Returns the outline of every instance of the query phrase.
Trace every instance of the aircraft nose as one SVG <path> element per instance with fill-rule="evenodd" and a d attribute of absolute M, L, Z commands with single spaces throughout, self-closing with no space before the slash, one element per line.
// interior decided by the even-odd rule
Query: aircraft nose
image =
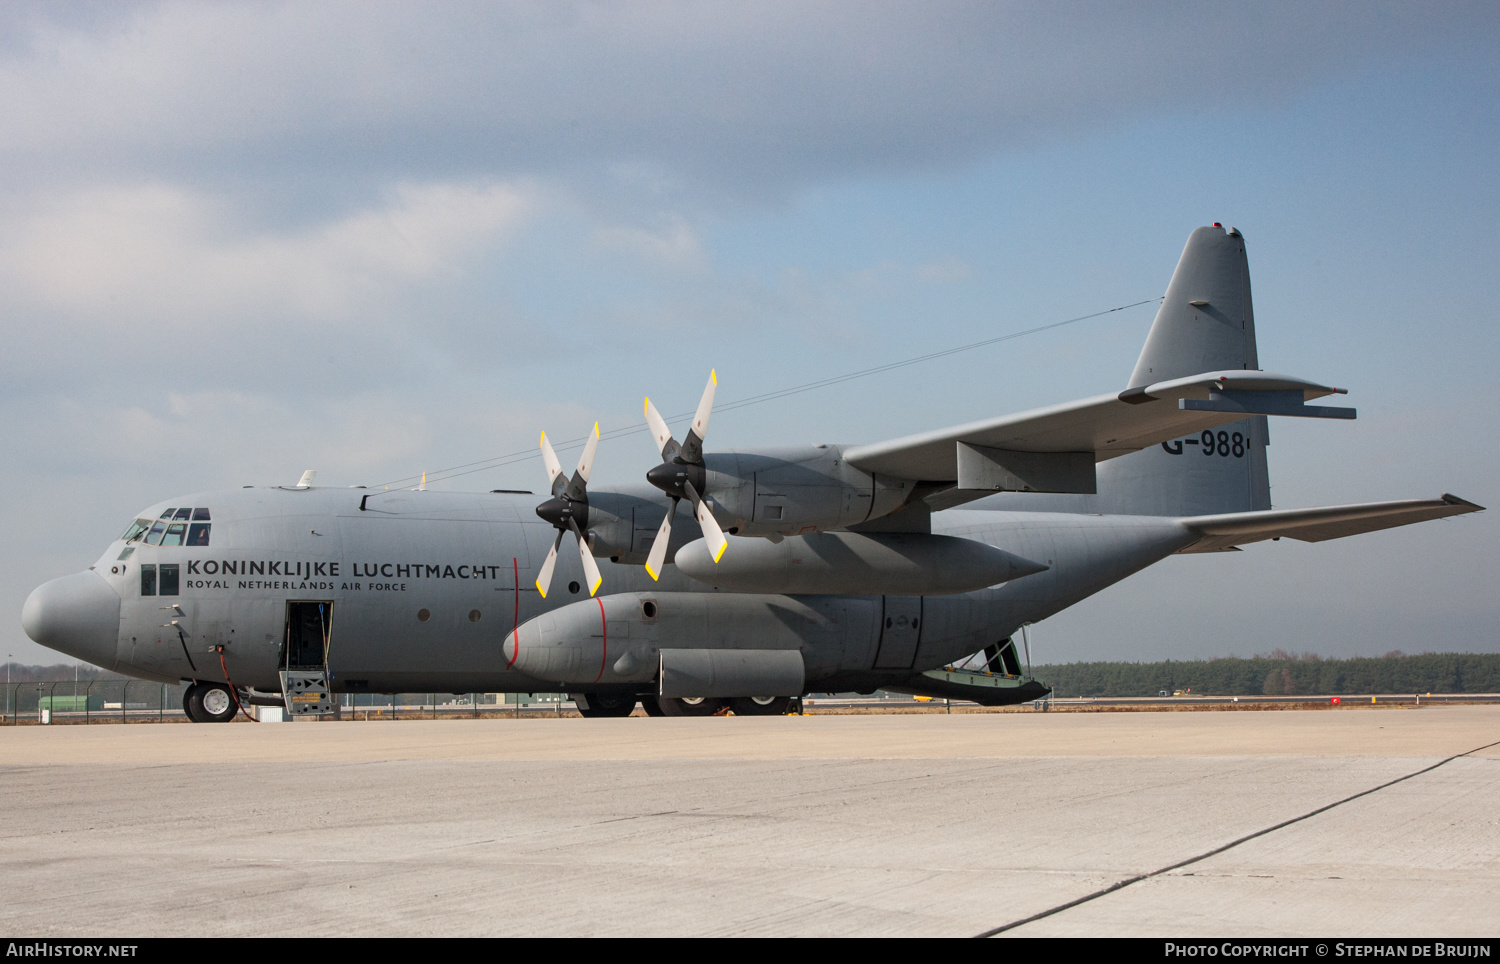
<path fill-rule="evenodd" d="M 23 606 L 22 623 L 26 634 L 37 643 L 105 668 L 112 668 L 116 661 L 121 603 L 120 596 L 94 571 L 84 571 L 49 581 L 32 592 Z"/>

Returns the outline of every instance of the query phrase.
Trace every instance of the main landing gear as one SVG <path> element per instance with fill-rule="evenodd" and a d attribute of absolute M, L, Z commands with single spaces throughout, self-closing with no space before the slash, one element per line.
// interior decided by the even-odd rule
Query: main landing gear
<path fill-rule="evenodd" d="M 661 710 L 661 715 L 669 717 L 700 717 L 716 715 L 726 704 L 725 700 L 717 698 L 672 698 L 658 697 L 657 702 Z"/>
<path fill-rule="evenodd" d="M 645 695 L 636 697 L 606 696 L 595 694 L 570 694 L 584 717 L 592 718 L 629 716 L 638 700 L 649 717 L 702 717 L 718 715 L 728 711 L 737 716 L 774 716 L 787 715 L 791 710 L 794 700 L 790 697 L 704 698 L 668 698 Z"/>
<path fill-rule="evenodd" d="M 222 723 L 232 721 L 238 709 L 237 700 L 225 684 L 219 683 L 194 682 L 187 687 L 182 698 L 184 712 L 191 721 L 198 723 Z"/>
<path fill-rule="evenodd" d="M 628 717 L 634 710 L 637 700 L 635 696 L 627 696 L 592 694 L 576 694 L 568 694 L 574 701 L 581 715 L 588 718 Z"/>
<path fill-rule="evenodd" d="M 792 703 L 791 697 L 757 697 L 735 698 L 728 701 L 732 712 L 737 716 L 783 716 L 788 714 Z"/>

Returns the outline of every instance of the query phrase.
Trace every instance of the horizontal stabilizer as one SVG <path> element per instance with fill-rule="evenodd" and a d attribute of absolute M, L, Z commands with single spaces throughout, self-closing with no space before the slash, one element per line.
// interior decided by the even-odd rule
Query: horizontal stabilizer
<path fill-rule="evenodd" d="M 1307 542 L 1318 542 L 1425 521 L 1481 511 L 1483 507 L 1449 494 L 1435 500 L 1411 500 L 1299 509 L 1262 511 L 1193 517 L 1180 520 L 1181 524 L 1203 535 L 1199 541 L 1179 552 L 1186 553 L 1221 551 L 1262 540 L 1285 537 Z"/>
<path fill-rule="evenodd" d="M 1094 491 L 1086 469 L 1087 461 L 1100 462 L 1261 413 L 1327 417 L 1352 417 L 1353 410 L 1307 408 L 1300 403 L 1343 391 L 1293 377 L 1252 370 L 1228 370 L 1172 379 L 1111 394 L 868 445 L 849 446 L 844 453 L 847 462 L 863 470 L 903 479 L 957 483 L 971 476 L 992 491 Z M 1042 454 L 1053 456 L 1048 459 L 1026 458 Z"/>
<path fill-rule="evenodd" d="M 1261 391 L 1255 392 L 1228 390 L 1220 392 L 1211 390 L 1207 400 L 1183 398 L 1177 403 L 1180 410 L 1189 411 L 1234 413 L 1238 415 L 1269 415 L 1303 417 L 1355 419 L 1357 410 L 1350 408 L 1306 405 L 1301 391 Z"/>

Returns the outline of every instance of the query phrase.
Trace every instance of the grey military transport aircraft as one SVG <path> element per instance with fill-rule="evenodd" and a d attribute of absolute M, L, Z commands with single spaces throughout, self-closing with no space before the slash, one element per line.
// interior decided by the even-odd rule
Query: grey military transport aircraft
<path fill-rule="evenodd" d="M 88 570 L 49 581 L 30 594 L 21 618 L 32 640 L 108 669 L 162 682 L 188 681 L 183 708 L 195 722 L 231 721 L 242 704 L 282 705 L 295 715 L 333 713 L 335 693 L 569 691 L 585 716 L 624 716 L 642 703 L 650 715 L 777 714 L 805 692 L 893 690 L 1004 705 L 1046 695 L 1018 661 L 1013 634 L 1174 553 L 1217 552 L 1280 537 L 1314 542 L 1481 510 L 1458 497 L 1273 511 L 1267 469 L 1268 417 L 1354 418 L 1353 409 L 1307 404 L 1343 390 L 1259 368 L 1244 238 L 1217 224 L 1192 232 L 1129 382 L 1120 392 L 871 444 L 708 452 L 703 449 L 716 383 L 712 375 L 691 427 L 679 443 L 648 399 L 644 409 L 660 461 L 638 486 L 589 491 L 598 427 L 570 476 L 541 436 L 551 498 L 510 491 L 479 493 L 316 487 L 309 472 L 297 486 L 261 486 L 176 497 L 145 510 Z"/>

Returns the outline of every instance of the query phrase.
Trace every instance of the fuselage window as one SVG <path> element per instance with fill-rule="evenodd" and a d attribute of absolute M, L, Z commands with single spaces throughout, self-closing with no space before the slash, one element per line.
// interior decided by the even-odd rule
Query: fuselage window
<path fill-rule="evenodd" d="M 206 521 L 210 520 L 210 512 L 208 508 L 204 507 L 193 508 L 192 521 Z"/>
<path fill-rule="evenodd" d="M 166 526 L 163 522 L 158 521 L 153 524 L 145 540 L 147 544 L 154 545 L 160 544 L 162 535 L 164 533 Z"/>
<path fill-rule="evenodd" d="M 179 564 L 161 564 L 159 568 L 159 585 L 160 595 L 167 596 L 174 596 L 179 594 Z"/>
<path fill-rule="evenodd" d="M 189 520 L 192 514 L 192 509 L 188 507 L 176 509 L 175 516 L 176 520 Z M 163 516 L 164 520 L 168 516 Z"/>
<path fill-rule="evenodd" d="M 187 523 L 173 523 L 168 526 L 165 534 L 161 542 L 161 546 L 178 546 L 182 545 L 186 534 Z"/>
<path fill-rule="evenodd" d="M 206 523 L 194 523 L 190 526 L 186 545 L 192 546 L 208 546 L 210 543 L 210 524 Z"/>
<path fill-rule="evenodd" d="M 141 591 L 141 596 L 153 596 L 157 594 L 157 573 L 155 564 L 145 564 L 140 567 Z"/>
<path fill-rule="evenodd" d="M 129 527 L 121 538 L 127 542 L 135 541 L 141 538 L 151 527 L 152 521 L 145 519 L 136 519 Z"/>

